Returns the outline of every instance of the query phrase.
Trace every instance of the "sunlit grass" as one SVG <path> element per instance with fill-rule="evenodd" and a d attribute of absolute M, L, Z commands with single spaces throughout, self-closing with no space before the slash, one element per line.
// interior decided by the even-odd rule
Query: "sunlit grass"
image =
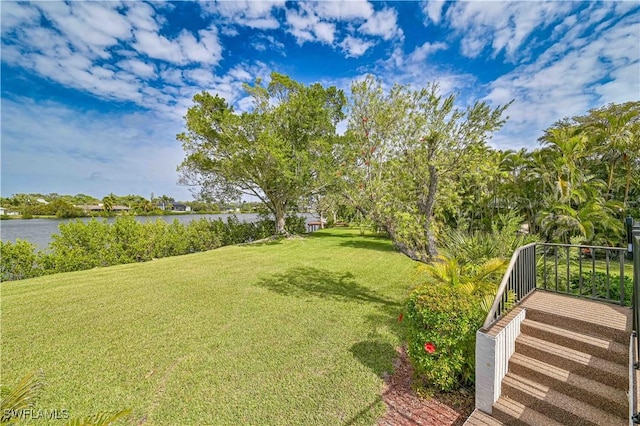
<path fill-rule="evenodd" d="M 35 367 L 44 370 L 47 383 L 38 406 L 43 409 L 66 409 L 73 418 L 108 410 L 133 408 L 132 424 L 373 424 L 384 408 L 380 398 L 383 373 L 391 371 L 395 348 L 403 338 L 397 317 L 410 287 L 415 264 L 392 249 L 389 240 L 360 236 L 357 230 L 324 230 L 309 237 L 261 245 L 235 246 L 191 255 L 2 284 L 1 382 L 10 386 Z"/>

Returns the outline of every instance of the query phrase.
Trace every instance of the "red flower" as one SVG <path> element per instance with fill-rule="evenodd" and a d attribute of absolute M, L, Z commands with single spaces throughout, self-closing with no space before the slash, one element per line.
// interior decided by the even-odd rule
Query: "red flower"
<path fill-rule="evenodd" d="M 425 351 L 431 354 L 435 353 L 436 349 L 436 345 L 431 342 L 427 342 L 424 346 Z"/>
<path fill-rule="evenodd" d="M 400 313 L 398 317 L 398 322 L 401 322 L 403 319 L 403 313 Z"/>

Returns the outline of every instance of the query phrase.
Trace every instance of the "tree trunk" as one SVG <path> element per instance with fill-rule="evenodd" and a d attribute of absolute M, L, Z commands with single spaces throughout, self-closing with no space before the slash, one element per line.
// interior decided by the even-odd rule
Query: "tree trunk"
<path fill-rule="evenodd" d="M 424 263 L 428 263 L 429 259 L 425 254 L 419 250 L 412 248 L 407 244 L 403 242 L 398 240 L 396 237 L 395 231 L 392 224 L 388 221 L 384 226 L 386 232 L 391 239 L 395 247 L 402 253 L 413 260 L 418 261 Z"/>
<path fill-rule="evenodd" d="M 624 199 L 623 204 L 625 208 L 627 207 L 628 197 L 630 189 L 631 181 L 631 165 L 629 164 L 627 169 L 625 187 Z"/>
<path fill-rule="evenodd" d="M 424 234 L 426 241 L 426 250 L 429 258 L 435 258 L 438 254 L 436 247 L 435 237 L 433 233 L 432 227 L 433 213 L 437 191 L 438 181 L 439 179 L 436 167 L 433 165 L 428 166 L 429 174 L 429 181 L 427 197 L 424 201 L 419 200 L 418 205 L 420 213 L 424 215 L 425 220 L 424 227 Z"/>
<path fill-rule="evenodd" d="M 285 210 L 284 205 L 278 203 L 274 203 L 275 205 L 274 213 L 275 217 L 276 235 L 287 235 L 288 233 L 286 229 L 285 214 Z"/>

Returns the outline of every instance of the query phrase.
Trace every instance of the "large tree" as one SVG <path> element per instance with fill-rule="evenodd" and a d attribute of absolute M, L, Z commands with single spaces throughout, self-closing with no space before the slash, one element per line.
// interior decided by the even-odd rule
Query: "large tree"
<path fill-rule="evenodd" d="M 351 198 L 357 202 L 360 209 L 367 211 L 379 225 L 385 228 L 401 251 L 416 260 L 427 261 L 437 254 L 435 236 L 435 214 L 437 201 L 443 199 L 442 188 L 455 186 L 450 183 L 471 167 L 471 160 L 477 161 L 485 151 L 487 138 L 504 123 L 503 113 L 507 106 L 492 108 L 484 102 L 477 102 L 463 109 L 457 108 L 455 95 L 443 96 L 437 84 L 433 83 L 417 90 L 397 85 L 385 92 L 381 82 L 369 77 L 352 85 L 352 112 L 349 122 L 349 131 L 353 141 L 351 152 L 347 151 L 346 159 L 352 166 L 349 174 Z"/>
<path fill-rule="evenodd" d="M 272 73 L 270 82 L 265 87 L 259 79 L 253 86 L 245 85 L 246 92 L 253 100 L 253 107 L 249 112 L 238 113 L 222 98 L 203 92 L 194 96 L 194 104 L 186 114 L 186 132 L 178 134 L 187 158 L 177 167 L 181 175 L 181 183 L 197 187 L 201 198 L 221 200 L 237 199 L 243 195 L 255 197 L 261 200 L 275 217 L 277 234 L 286 233 L 285 213 L 302 198 L 320 192 L 326 185 L 322 177 L 333 162 L 333 148 L 336 138 L 336 124 L 344 118 L 343 108 L 346 101 L 343 92 L 334 87 L 325 88 L 318 83 L 306 86 L 282 74 Z"/>

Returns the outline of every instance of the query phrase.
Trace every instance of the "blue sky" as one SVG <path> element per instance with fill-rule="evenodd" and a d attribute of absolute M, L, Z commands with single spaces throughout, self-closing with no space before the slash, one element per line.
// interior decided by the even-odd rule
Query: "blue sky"
<path fill-rule="evenodd" d="M 194 94 L 202 90 L 220 94 L 242 111 L 250 107 L 241 85 L 277 70 L 305 83 L 317 82 L 342 88 L 348 93 L 351 81 L 372 73 L 388 85 L 398 82 L 420 87 L 435 79 L 445 93 L 456 92 L 461 105 L 480 99 L 495 105 L 515 101 L 508 111 L 509 122 L 489 143 L 499 149 L 535 148 L 542 131 L 560 118 L 586 113 L 590 108 L 640 99 L 640 3 L 636 1 L 579 2 L 569 1 L 370 2 L 358 0 L 313 2 L 252 1 L 160 2 L 1 2 L 1 191 L 3 196 L 24 192 L 103 195 L 114 194 L 167 195 L 184 200 L 192 199 L 187 188 L 178 186 L 176 168 L 185 155 L 174 136 L 183 130 L 183 118 Z"/>

